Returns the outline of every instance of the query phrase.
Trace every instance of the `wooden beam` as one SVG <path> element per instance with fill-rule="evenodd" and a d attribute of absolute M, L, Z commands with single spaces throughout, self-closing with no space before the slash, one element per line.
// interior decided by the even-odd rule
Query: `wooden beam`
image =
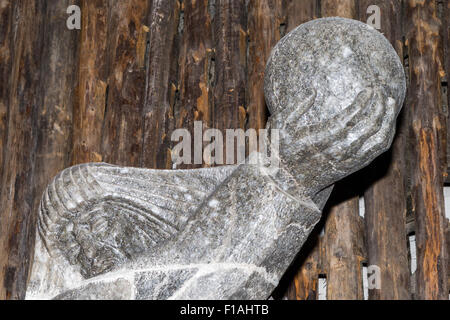
<path fill-rule="evenodd" d="M 72 164 L 91 162 L 98 162 L 102 161 L 101 148 L 101 137 L 107 94 L 107 78 L 108 72 L 106 43 L 108 26 L 108 4 L 102 0 L 81 0 L 81 9 L 82 21 L 79 57 L 77 102 L 74 107 L 73 130 L 73 141 Z"/>
<path fill-rule="evenodd" d="M 410 145 L 415 151 L 411 160 L 412 197 L 416 226 L 417 268 L 415 276 L 416 284 L 415 299 L 448 299 L 448 284 L 445 236 L 445 229 L 446 225 L 443 192 L 443 179 L 446 169 L 442 164 L 442 150 L 439 138 L 442 137 L 445 126 L 441 103 L 441 79 L 444 75 L 442 61 L 441 24 L 437 16 L 437 6 L 435 1 L 408 0 L 406 4 L 406 42 L 408 49 L 410 72 L 410 87 L 406 106 L 411 114 Z"/>
<path fill-rule="evenodd" d="M 7 131 L 4 138 L 3 151 L 3 167 L 1 181 L 2 187 L 0 197 L 1 208 L 0 215 L 0 299 L 20 299 L 24 298 L 30 260 L 29 253 L 33 243 L 34 216 L 32 211 L 34 195 L 33 190 L 34 154 L 36 146 L 36 114 L 41 105 L 38 89 L 40 82 L 40 69 L 43 35 L 44 1 L 27 1 L 19 0 L 9 4 L 4 2 L 10 11 L 2 13 L 2 17 L 9 17 L 10 43 L 9 60 L 12 65 L 7 83 L 8 96 L 6 100 L 8 104 Z"/>
<path fill-rule="evenodd" d="M 12 34 L 11 30 L 13 17 L 13 0 L 8 0 L 3 2 L 3 4 L 0 8 L 0 177 L 2 177 L 3 161 L 5 154 L 5 145 L 7 133 L 8 115 L 9 97 L 10 83 L 9 83 L 12 65 Z M 2 187 L 0 183 L 0 194 Z"/>
<path fill-rule="evenodd" d="M 323 266 L 327 279 L 327 300 L 363 300 L 362 263 L 366 259 L 364 241 L 364 235 L 362 225 L 359 214 L 359 197 L 351 185 L 361 182 L 356 175 L 336 184 L 335 190 L 330 198 L 328 215 L 326 219 L 322 253 Z"/>
<path fill-rule="evenodd" d="M 357 12 L 358 8 L 356 4 L 357 1 L 353 0 L 320 0 L 321 8 L 321 13 L 322 17 L 329 17 L 336 16 L 353 19 L 357 18 Z"/>
<path fill-rule="evenodd" d="M 316 0 L 305 0 L 303 1 L 290 0 L 286 1 L 282 1 L 285 9 L 286 21 L 286 32 L 290 32 L 299 25 L 320 17 L 320 12 L 319 2 Z"/>
<path fill-rule="evenodd" d="M 248 120 L 247 127 L 257 130 L 265 128 L 268 112 L 265 102 L 263 86 L 264 86 L 264 72 L 266 64 L 272 49 L 280 39 L 280 26 L 282 23 L 282 1 L 278 0 L 251 0 L 248 5 L 248 46 L 248 69 L 247 106 Z"/>
<path fill-rule="evenodd" d="M 450 130 L 448 130 L 450 127 L 450 114 L 449 110 L 450 104 L 450 89 L 448 84 L 450 79 L 450 1 L 446 1 L 447 4 L 443 3 L 443 14 L 444 42 L 444 50 L 445 64 L 447 87 L 447 150 L 447 167 L 450 167 L 450 150 L 449 152 L 450 144 Z M 446 235 L 447 239 L 447 266 L 448 270 L 447 275 L 449 280 L 448 283 L 448 288 L 450 291 L 450 222 L 447 218 L 447 231 Z M 450 170 L 447 170 L 447 180 L 450 176 Z"/>
<path fill-rule="evenodd" d="M 212 33 L 212 11 L 208 4 L 209 0 L 201 0 L 199 1 L 189 1 L 184 3 L 184 26 L 182 34 L 182 41 L 179 59 L 179 101 L 175 105 L 174 115 L 176 123 L 176 128 L 185 128 L 190 130 L 191 136 L 194 137 L 194 121 L 202 121 L 204 128 L 211 127 L 213 103 L 214 56 Z M 177 168 L 190 168 L 201 167 L 201 164 L 185 164 Z M 191 150 L 194 151 L 194 142 L 193 140 Z"/>
<path fill-rule="evenodd" d="M 320 243 L 321 239 L 317 233 L 311 235 L 301 250 L 298 264 L 299 266 L 298 271 L 296 272 L 292 281 L 288 287 L 286 297 L 290 300 L 318 300 L 318 281 L 321 269 L 321 252 L 322 244 Z"/>
<path fill-rule="evenodd" d="M 110 9 L 108 26 L 107 59 L 109 73 L 107 81 L 108 85 L 108 97 L 107 97 L 102 136 L 102 144 L 101 153 L 105 162 L 119 165 L 132 166 L 139 166 L 142 148 L 143 128 L 142 112 L 144 103 L 145 91 L 145 77 L 146 73 L 145 58 L 149 28 L 145 25 L 148 13 L 148 1 L 122 0 L 113 2 Z"/>
<path fill-rule="evenodd" d="M 446 238 L 447 256 L 447 266 L 448 284 L 448 288 L 450 288 L 450 258 L 449 254 L 450 250 L 450 220 L 447 219 Z"/>
<path fill-rule="evenodd" d="M 247 46 L 247 25 L 246 4 L 246 0 L 216 0 L 215 16 L 213 23 L 213 32 L 215 51 L 215 74 L 214 97 L 214 105 L 212 115 L 212 127 L 223 132 L 227 129 L 244 128 L 247 117 L 246 102 L 246 80 Z M 226 146 L 224 146 L 224 161 L 225 163 Z"/>
<path fill-rule="evenodd" d="M 445 87 L 447 91 L 447 97 L 442 97 L 446 100 L 447 114 L 447 128 L 450 128 L 450 114 L 449 110 L 450 100 L 450 92 L 448 83 L 450 78 L 450 1 L 444 1 L 442 4 L 442 12 L 441 17 L 442 17 L 444 50 L 445 66 L 445 76 L 443 79 Z M 450 185 L 450 130 L 447 130 L 447 149 L 446 147 L 447 155 L 446 163 L 447 167 L 447 173 L 445 179 L 445 183 L 447 186 Z"/>
<path fill-rule="evenodd" d="M 391 150 L 381 156 L 373 162 L 367 170 L 367 179 L 372 183 L 364 194 L 365 204 L 365 223 L 368 257 L 368 265 L 379 267 L 381 279 L 380 278 L 381 288 L 369 290 L 369 300 L 403 300 L 411 298 L 410 289 L 410 273 L 408 260 L 406 224 L 406 210 L 405 171 L 406 125 L 402 113 L 398 120 L 397 133 Z M 388 39 L 403 60 L 403 54 L 401 2 L 397 0 L 360 0 L 359 4 L 360 20 L 366 22 L 368 18 L 367 9 L 370 5 L 377 5 L 381 10 L 381 31 Z"/>
<path fill-rule="evenodd" d="M 151 9 L 148 22 L 149 28 L 149 50 L 147 56 L 147 69 L 145 99 L 143 111 L 143 117 L 144 125 L 143 130 L 142 155 L 140 163 L 141 167 L 156 168 L 172 168 L 170 155 L 171 139 L 171 132 L 173 129 L 173 112 L 170 100 L 171 92 L 170 87 L 173 62 L 176 61 L 176 37 L 178 30 L 181 6 L 179 0 L 152 0 Z"/>

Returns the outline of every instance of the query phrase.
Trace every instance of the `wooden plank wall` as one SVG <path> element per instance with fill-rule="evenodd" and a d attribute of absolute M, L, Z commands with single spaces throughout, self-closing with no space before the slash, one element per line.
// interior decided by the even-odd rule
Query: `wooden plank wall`
<path fill-rule="evenodd" d="M 405 62 L 409 85 L 408 97 L 398 123 L 398 133 L 391 150 L 378 159 L 368 168 L 344 180 L 337 185 L 324 213 L 324 217 L 275 293 L 274 298 L 318 299 L 318 278 L 327 278 L 327 299 L 363 299 L 362 264 L 379 266 L 381 289 L 369 290 L 369 299 L 448 299 L 449 266 L 447 250 L 450 230 L 445 217 L 442 186 L 447 177 L 447 153 L 448 77 L 450 64 L 448 22 L 450 2 L 443 0 L 201 0 L 131 0 L 115 1 L 93 0 L 38 0 L 34 2 L 2 0 L 0 9 L 0 299 L 23 299 L 32 258 L 36 211 L 43 188 L 58 171 L 73 164 L 95 161 L 152 168 L 171 168 L 172 133 L 177 127 L 193 130 L 195 121 L 202 121 L 205 129 L 264 128 L 268 115 L 263 92 L 264 67 L 272 48 L 282 36 L 300 24 L 319 17 L 339 16 L 368 21 L 368 5 L 377 5 L 381 10 L 381 29 Z M 82 14 L 82 31 L 71 31 L 66 28 L 67 8 L 71 4 L 80 5 Z M 411 233 L 417 237 L 417 272 L 411 276 L 408 237 Z M 365 219 L 360 214 L 359 197 L 365 198 Z"/>

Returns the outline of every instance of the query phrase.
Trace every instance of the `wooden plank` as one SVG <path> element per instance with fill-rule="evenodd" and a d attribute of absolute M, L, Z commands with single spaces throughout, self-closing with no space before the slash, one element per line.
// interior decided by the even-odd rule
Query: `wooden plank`
<path fill-rule="evenodd" d="M 42 41 L 43 11 L 44 5 L 43 1 L 15 1 L 12 5 L 13 15 L 10 38 L 12 47 L 10 54 L 12 66 L 8 83 L 8 128 L 4 145 L 3 174 L 1 178 L 2 189 L 0 196 L 1 209 L 0 214 L 0 299 L 20 299 L 24 297 L 30 260 L 29 253 L 33 242 L 32 233 L 34 216 L 32 212 L 33 200 L 33 172 L 34 154 L 36 143 L 36 113 L 41 101 L 37 93 L 40 79 L 40 66 Z"/>
<path fill-rule="evenodd" d="M 321 13 L 322 17 L 327 17 L 338 16 L 340 17 L 354 19 L 358 17 L 357 12 L 358 8 L 355 0 L 320 0 L 321 9 Z"/>
<path fill-rule="evenodd" d="M 177 58 L 174 55 L 176 43 L 175 42 L 179 22 L 181 5 L 178 0 L 152 0 L 149 22 L 149 42 L 146 83 L 146 96 L 143 111 L 143 118 L 144 124 L 142 154 L 140 165 L 144 167 L 153 168 L 172 168 L 170 153 L 171 141 L 171 132 L 173 129 L 173 112 L 170 101 L 171 91 L 169 87 L 172 68 L 172 61 Z"/>
<path fill-rule="evenodd" d="M 436 1 L 425 1 L 411 0 L 406 3 L 406 42 L 409 54 L 410 78 L 410 87 L 407 102 L 408 109 L 411 113 L 412 125 L 410 132 L 410 146 L 414 148 L 411 169 L 413 211 L 415 215 L 417 256 L 416 287 L 415 299 L 448 299 L 448 283 L 445 247 L 445 231 L 446 221 L 444 216 L 443 179 L 442 152 L 438 138 L 442 136 L 444 127 L 441 106 L 441 78 L 444 73 L 442 67 L 442 54 L 440 38 L 441 25 L 437 15 Z"/>
<path fill-rule="evenodd" d="M 358 176 L 354 176 L 336 184 L 335 190 L 330 198 L 329 203 L 330 208 L 328 216 L 326 220 L 322 252 L 324 255 L 322 259 L 327 279 L 327 300 L 362 300 L 364 297 L 363 293 L 362 272 L 362 263 L 365 259 L 365 254 L 363 234 L 360 222 L 359 209 L 359 197 L 350 186 L 358 183 Z"/>
<path fill-rule="evenodd" d="M 321 245 L 319 236 L 317 233 L 311 235 L 301 250 L 299 260 L 296 265 L 300 266 L 288 288 L 286 296 L 289 300 L 318 300 L 318 281 L 321 267 L 320 262 L 320 254 Z"/>
<path fill-rule="evenodd" d="M 365 223 L 368 257 L 368 265 L 379 267 L 382 287 L 378 289 L 369 289 L 369 299 L 374 300 L 410 299 L 410 273 L 408 260 L 406 224 L 406 203 L 405 176 L 406 124 L 401 114 L 398 122 L 397 133 L 392 149 L 375 160 L 366 171 L 367 177 L 371 184 L 364 194 L 365 204 Z M 403 60 L 403 53 L 401 3 L 397 0 L 359 0 L 360 20 L 364 22 L 368 20 L 367 8 L 372 5 L 377 5 L 381 11 L 381 32 L 388 38 Z"/>
<path fill-rule="evenodd" d="M 148 11 L 148 1 L 123 0 L 114 2 L 111 6 L 108 25 L 108 32 L 107 61 L 110 70 L 108 80 L 108 98 L 106 102 L 102 139 L 102 151 L 103 161 L 119 165 L 134 166 L 139 166 L 142 148 L 143 128 L 142 113 L 145 95 L 145 58 L 147 42 L 147 37 L 149 29 L 144 23 L 147 19 Z"/>
<path fill-rule="evenodd" d="M 329 203 L 332 204 L 325 226 L 324 243 L 326 256 L 324 257 L 327 279 L 327 299 L 332 300 L 363 299 L 362 274 L 362 261 L 364 258 L 356 249 L 361 247 L 362 240 L 355 231 L 358 230 L 359 204 L 359 198 L 354 184 L 359 185 L 357 175 L 347 179 L 337 185 Z M 321 13 L 323 17 L 338 16 L 349 18 L 357 18 L 357 8 L 356 1 L 352 0 L 321 0 Z M 345 190 L 350 190 L 351 194 L 346 194 Z"/>
<path fill-rule="evenodd" d="M 288 291 L 287 298 L 293 300 L 314 300 L 318 298 L 317 286 L 318 282 L 319 272 L 320 246 L 318 234 L 311 236 L 312 242 L 308 247 L 302 248 L 298 264 L 299 268 Z M 312 0 L 300 1 L 292 0 L 283 2 L 286 25 L 286 32 L 290 32 L 296 27 L 301 24 L 318 17 L 318 4 L 316 0 Z M 316 230 L 317 234 L 321 230 Z"/>
<path fill-rule="evenodd" d="M 289 32 L 299 25 L 309 21 L 320 17 L 320 8 L 318 0 L 307 0 L 301 1 L 293 0 L 283 1 L 285 9 L 286 19 L 286 32 Z"/>
<path fill-rule="evenodd" d="M 202 121 L 205 128 L 211 127 L 211 116 L 213 105 L 213 76 L 214 60 L 212 32 L 212 19 L 208 0 L 202 0 L 198 1 L 189 1 L 184 3 L 184 26 L 182 34 L 182 41 L 179 59 L 179 100 L 175 106 L 175 110 L 174 115 L 176 123 L 176 128 L 184 128 L 189 130 L 192 138 L 194 135 L 194 121 Z M 201 166 L 198 162 L 197 165 L 193 163 L 183 165 L 176 168 L 192 168 Z M 194 141 L 192 141 L 192 151 L 194 151 Z"/>
<path fill-rule="evenodd" d="M 248 5 L 248 35 L 249 39 L 248 46 L 248 65 L 247 110 L 248 118 L 247 127 L 257 130 L 265 128 L 268 112 L 265 102 L 263 86 L 264 86 L 264 74 L 265 66 L 270 54 L 271 50 L 280 39 L 280 27 L 282 19 L 282 5 L 280 0 L 251 0 Z"/>
<path fill-rule="evenodd" d="M 445 52 L 444 52 L 446 59 L 446 69 L 447 91 L 447 106 L 449 109 L 450 105 L 450 91 L 448 83 L 450 82 L 450 1 L 446 1 L 447 5 L 445 7 L 445 1 L 444 4 L 443 13 L 445 33 L 444 32 L 445 38 L 444 36 L 445 46 L 444 45 Z M 447 152 L 447 157 L 450 157 L 450 152 Z M 448 114 L 450 114 L 449 110 L 447 110 Z M 449 142 L 450 138 L 446 141 Z"/>
<path fill-rule="evenodd" d="M 9 91 L 10 85 L 9 83 L 12 65 L 11 60 L 12 58 L 11 53 L 12 49 L 11 44 L 12 31 L 11 33 L 13 14 L 13 0 L 5 0 L 0 8 L 0 177 L 2 177 L 3 163 L 5 148 L 5 144 L 7 131 L 9 96 Z M 0 183 L 0 194 L 2 186 Z"/>
<path fill-rule="evenodd" d="M 449 110 L 450 106 L 450 92 L 448 83 L 450 79 L 450 1 L 447 1 L 447 5 L 443 4 L 443 16 L 444 39 L 444 57 L 446 57 L 445 64 L 447 87 L 447 149 L 447 167 L 450 168 L 450 150 L 449 152 L 450 144 L 450 130 L 448 130 L 450 126 L 450 116 L 449 118 L 450 112 Z M 447 231 L 446 235 L 447 243 L 447 270 L 448 282 L 448 288 L 450 291 L 450 222 L 447 218 Z M 447 169 L 447 179 L 449 179 L 450 173 Z"/>
<path fill-rule="evenodd" d="M 246 72 L 247 50 L 247 26 L 246 7 L 245 0 L 217 0 L 213 25 L 214 34 L 215 58 L 215 75 L 214 98 L 214 105 L 212 115 L 212 122 L 213 128 L 217 129 L 224 133 L 226 129 L 245 128 L 246 116 Z M 225 163 L 226 147 L 224 146 L 224 161 Z"/>
<path fill-rule="evenodd" d="M 446 239 L 447 255 L 447 266 L 448 274 L 447 272 L 448 278 L 448 286 L 450 289 L 450 254 L 449 256 L 450 250 L 450 220 L 447 219 Z"/>
<path fill-rule="evenodd" d="M 99 0 L 81 0 L 81 5 L 82 23 L 79 56 L 79 62 L 78 77 L 79 81 L 77 97 L 77 102 L 74 107 L 73 130 L 73 141 L 72 164 L 102 161 L 101 150 L 101 137 L 107 94 L 107 74 L 106 45 L 108 22 L 108 5 L 105 1 Z"/>
<path fill-rule="evenodd" d="M 441 13 L 443 28 L 443 34 L 445 66 L 445 76 L 442 80 L 446 82 L 443 85 L 447 92 L 447 96 L 442 99 L 446 102 L 447 112 L 447 128 L 450 128 L 450 113 L 449 109 L 450 101 L 450 92 L 448 83 L 450 78 L 450 1 L 443 1 L 442 6 L 442 13 Z M 448 187 L 450 184 L 450 130 L 447 130 L 447 149 L 446 147 L 447 155 L 446 163 L 447 167 L 447 174 L 445 178 L 445 183 Z"/>

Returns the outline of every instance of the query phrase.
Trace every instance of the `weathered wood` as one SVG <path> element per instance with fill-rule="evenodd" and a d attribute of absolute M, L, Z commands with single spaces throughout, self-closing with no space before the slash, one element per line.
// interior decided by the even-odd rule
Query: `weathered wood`
<path fill-rule="evenodd" d="M 362 264 L 365 259 L 364 241 L 362 237 L 361 227 L 359 213 L 359 198 L 349 186 L 357 181 L 350 181 L 347 179 L 337 185 L 330 199 L 330 210 L 325 225 L 323 257 L 325 271 L 327 278 L 327 300 L 362 300 L 364 297 L 363 293 L 362 272 Z"/>
<path fill-rule="evenodd" d="M 436 1 L 427 1 L 409 0 L 406 4 L 406 43 L 409 54 L 410 76 L 410 88 L 406 106 L 411 113 L 412 121 L 410 143 L 414 149 L 411 168 L 413 211 L 415 215 L 417 256 L 416 287 L 415 298 L 420 299 L 448 299 L 448 283 L 445 248 L 445 231 L 446 221 L 444 216 L 443 179 L 442 152 L 438 138 L 442 136 L 443 129 L 441 103 L 441 77 L 443 77 L 440 34 L 441 24 L 437 17 Z"/>
<path fill-rule="evenodd" d="M 182 41 L 179 60 L 179 76 L 180 80 L 179 91 L 179 100 L 175 107 L 174 115 L 176 122 L 176 128 L 185 128 L 189 130 L 192 138 L 194 135 L 194 121 L 202 121 L 204 127 L 211 127 L 211 115 L 213 104 L 213 85 L 212 81 L 214 64 L 213 40 L 212 38 L 211 11 L 208 5 L 209 1 L 205 0 L 199 1 L 189 1 L 184 3 L 184 26 L 182 34 Z M 178 168 L 187 168 L 198 167 L 200 163 L 180 166 Z M 191 149 L 194 153 L 194 141 L 193 140 Z"/>
<path fill-rule="evenodd" d="M 359 204 L 359 199 L 358 194 L 354 191 L 358 189 L 355 185 L 361 183 L 355 177 L 345 180 L 336 186 L 334 194 L 329 203 L 332 204 L 329 215 L 327 219 L 324 236 L 326 269 L 327 281 L 327 299 L 331 300 L 340 299 L 363 299 L 362 274 L 362 253 L 356 252 L 356 248 L 361 247 L 363 241 L 355 231 L 358 230 Z M 321 0 L 321 13 L 323 17 L 334 16 L 339 16 L 349 18 L 357 18 L 357 8 L 356 1 L 352 0 Z M 345 190 L 350 190 L 350 194 L 346 193 Z"/>
<path fill-rule="evenodd" d="M 149 29 L 145 24 L 147 17 L 147 1 L 126 0 L 122 1 L 115 1 L 111 6 L 109 15 L 108 30 L 107 62 L 110 70 L 108 80 L 108 94 L 104 119 L 101 153 L 105 162 L 121 165 L 134 166 L 139 166 L 142 147 L 143 130 L 142 115 L 145 93 L 145 57 L 147 42 L 147 37 Z"/>
<path fill-rule="evenodd" d="M 443 3 L 443 13 L 444 41 L 444 49 L 445 65 L 447 85 L 447 144 L 450 140 L 450 110 L 449 112 L 450 104 L 450 92 L 448 83 L 450 79 L 450 1 L 448 1 Z M 447 264 L 448 288 L 450 291 L 450 222 L 447 218 L 447 233 L 446 237 L 447 241 Z M 450 146 L 448 143 L 447 148 L 447 167 L 450 167 Z M 450 172 L 447 168 L 447 179 L 449 179 Z"/>
<path fill-rule="evenodd" d="M 448 83 L 450 82 L 450 1 L 445 1 L 447 2 L 444 2 L 443 14 L 445 30 L 445 47 L 444 45 L 445 52 L 444 52 L 446 59 L 446 68 L 447 90 L 447 107 L 449 107 L 450 109 L 450 91 Z M 447 157 L 450 157 L 450 152 L 447 152 Z M 450 114 L 449 110 L 447 110 L 448 114 Z M 446 139 L 449 143 L 450 139 Z M 445 3 L 447 4 L 445 7 Z"/>
<path fill-rule="evenodd" d="M 318 297 L 317 287 L 319 274 L 318 266 L 320 257 L 320 245 L 318 235 L 316 234 L 315 240 L 309 247 L 303 248 L 300 253 L 300 258 L 299 269 L 294 278 L 287 295 L 288 299 L 299 300 L 317 299 Z M 289 32 L 299 25 L 313 19 L 318 18 L 318 4 L 316 0 L 309 0 L 301 1 L 292 0 L 288 1 L 283 1 L 283 7 L 285 14 L 286 28 L 285 32 Z"/>
<path fill-rule="evenodd" d="M 441 104 L 439 116 L 441 125 L 438 135 L 440 162 L 441 167 L 440 170 L 443 175 L 443 181 L 447 180 L 448 172 L 448 162 L 447 160 L 450 155 L 448 150 L 449 142 L 448 121 L 449 117 L 448 106 L 448 97 L 443 98 L 446 89 L 448 95 L 448 83 L 444 90 L 444 81 L 448 81 L 446 70 L 448 56 L 444 55 L 448 52 L 447 33 L 448 29 L 447 24 L 448 17 L 445 16 L 446 11 L 445 4 L 440 1 L 442 0 L 437 0 L 436 2 L 437 10 L 436 14 L 439 21 L 441 23 L 439 37 L 439 44 L 438 48 L 441 59 L 440 62 L 439 75 L 441 79 L 441 87 L 439 92 L 441 95 Z"/>
<path fill-rule="evenodd" d="M 447 149 L 447 160 L 446 158 L 447 172 L 445 182 L 447 185 L 450 184 L 450 132 L 449 127 L 450 129 L 450 110 L 449 112 L 450 104 L 450 92 L 448 83 L 450 78 L 450 1 L 443 1 L 442 6 L 442 12 L 443 36 L 444 47 L 445 67 L 445 72 L 446 74 L 444 80 L 446 81 L 444 85 L 447 91 L 447 95 L 446 100 L 447 104 Z M 448 254 L 450 255 L 450 251 Z"/>
<path fill-rule="evenodd" d="M 450 254 L 450 221 L 448 218 L 447 220 L 446 238 L 447 255 L 447 259 L 448 279 L 448 285 L 450 288 L 450 257 L 449 252 Z"/>
<path fill-rule="evenodd" d="M 78 76 L 79 82 L 77 96 L 77 102 L 74 107 L 73 130 L 73 141 L 72 164 L 102 161 L 101 148 L 101 137 L 107 94 L 107 78 L 106 45 L 108 22 L 108 5 L 105 1 L 99 0 L 81 0 L 82 27 L 80 43 Z"/>
<path fill-rule="evenodd" d="M 299 268 L 294 277 L 291 284 L 289 285 L 286 297 L 290 300 L 318 300 L 318 281 L 321 268 L 320 261 L 320 252 L 321 246 L 319 234 L 313 234 L 304 246 L 302 247 L 300 260 L 298 264 Z"/>
<path fill-rule="evenodd" d="M 293 0 L 283 1 L 286 17 L 286 32 L 290 32 L 296 27 L 313 19 L 320 18 L 320 12 L 319 2 L 316 0 L 305 0 L 301 1 Z"/>
<path fill-rule="evenodd" d="M 369 299 L 377 300 L 410 299 L 410 274 L 408 261 L 406 223 L 406 193 L 404 185 L 405 173 L 405 121 L 398 121 L 397 134 L 391 150 L 374 161 L 366 171 L 371 184 L 364 194 L 365 204 L 365 223 L 368 257 L 368 265 L 380 267 L 381 289 L 369 289 Z M 403 53 L 401 5 L 400 1 L 394 0 L 360 0 L 359 4 L 360 20 L 366 22 L 368 18 L 367 9 L 370 5 L 377 5 L 381 10 L 381 32 L 388 38 L 397 51 L 400 57 L 403 58 Z"/>
<path fill-rule="evenodd" d="M 213 25 L 214 34 L 213 32 L 215 51 L 215 74 L 214 97 L 214 105 L 212 115 L 212 123 L 213 127 L 223 132 L 227 129 L 245 128 L 246 116 L 246 72 L 247 50 L 247 21 L 245 0 L 217 0 Z M 224 161 L 225 163 L 226 147 L 224 146 Z"/>
<path fill-rule="evenodd" d="M 175 58 L 174 54 L 176 45 L 175 40 L 178 29 L 181 5 L 178 0 L 153 0 L 149 17 L 149 47 L 147 56 L 147 69 L 145 99 L 143 110 L 143 131 L 142 154 L 140 164 L 142 167 L 155 168 L 172 168 L 170 155 L 171 139 L 171 132 L 173 129 L 173 112 L 170 101 L 171 92 L 170 87 L 170 77 L 172 63 Z"/>
<path fill-rule="evenodd" d="M 320 0 L 321 9 L 321 13 L 322 17 L 338 16 L 341 17 L 353 19 L 357 18 L 357 11 L 358 9 L 357 5 L 357 1 L 353 0 Z"/>
<path fill-rule="evenodd" d="M 251 0 L 248 5 L 248 34 L 249 40 L 248 47 L 248 67 L 247 108 L 248 120 L 247 127 L 257 130 L 264 129 L 266 124 L 268 111 L 265 102 L 263 86 L 265 66 L 271 51 L 280 38 L 280 27 L 282 19 L 282 5 L 280 0 Z"/>
<path fill-rule="evenodd" d="M 9 91 L 10 85 L 9 83 L 12 65 L 11 60 L 12 59 L 11 52 L 12 48 L 11 46 L 12 34 L 11 30 L 12 26 L 13 10 L 13 0 L 8 0 L 3 2 L 0 8 L 0 177 L 2 177 L 3 163 L 7 131 L 9 96 Z M 0 194 L 2 187 L 0 183 Z"/>
<path fill-rule="evenodd" d="M 7 89 L 8 93 L 8 117 L 7 132 L 4 145 L 3 174 L 1 181 L 2 187 L 0 197 L 1 208 L 0 215 L 0 299 L 20 299 L 24 297 L 25 290 L 28 274 L 30 248 L 33 242 L 33 216 L 32 209 L 34 197 L 33 190 L 34 155 L 36 144 L 36 113 L 41 101 L 36 93 L 40 82 L 40 65 L 43 30 L 43 1 L 13 1 L 12 6 L 13 19 L 8 19 L 11 24 L 10 29 L 11 48 L 10 55 L 12 65 Z"/>

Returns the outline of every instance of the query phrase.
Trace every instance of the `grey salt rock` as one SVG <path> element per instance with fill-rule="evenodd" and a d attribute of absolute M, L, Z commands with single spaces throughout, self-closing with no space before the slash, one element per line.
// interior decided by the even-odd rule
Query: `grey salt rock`
<path fill-rule="evenodd" d="M 159 170 L 119 167 L 101 163 L 83 164 L 66 169 L 55 178 L 45 191 L 40 205 L 34 262 L 27 292 L 27 299 L 267 299 L 321 217 L 321 212 L 335 182 L 367 165 L 390 146 L 394 135 L 396 118 L 404 100 L 406 88 L 404 70 L 395 51 L 384 36 L 366 24 L 344 18 L 326 18 L 304 23 L 284 37 L 272 51 L 265 74 L 265 95 L 271 114 L 267 127 L 280 130 L 278 167 L 270 167 L 264 155 L 256 154 L 259 163 L 193 170 Z"/>

